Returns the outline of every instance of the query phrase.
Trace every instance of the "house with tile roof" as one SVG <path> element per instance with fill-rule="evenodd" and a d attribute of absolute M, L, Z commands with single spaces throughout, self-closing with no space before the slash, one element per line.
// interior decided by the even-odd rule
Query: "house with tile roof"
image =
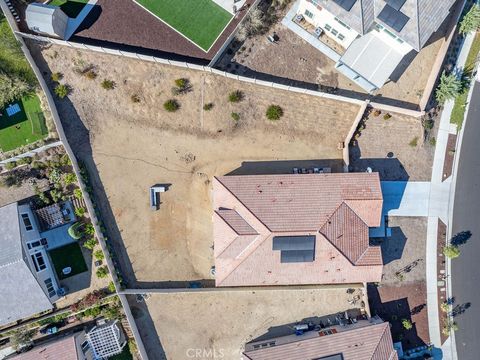
<path fill-rule="evenodd" d="M 369 228 L 380 227 L 383 200 L 378 173 L 338 173 L 331 174 L 249 175 L 217 177 L 213 179 L 213 215 L 215 278 L 216 286 L 251 286 L 354 283 L 377 282 L 381 281 L 383 262 L 380 247 L 369 245 Z"/>
<path fill-rule="evenodd" d="M 393 346 L 389 323 L 382 321 L 380 318 L 360 320 L 347 324 L 338 324 L 310 331 L 247 343 L 243 355 L 249 360 L 296 360 L 311 359 L 334 360 L 398 360 L 398 355 Z"/>
<path fill-rule="evenodd" d="M 328 37 L 346 50 L 338 55 L 336 66 L 337 70 L 353 80 L 360 86 L 369 91 L 373 91 L 382 87 L 388 80 L 405 55 L 413 51 L 419 52 L 451 13 L 456 0 L 307 0 L 297 0 L 294 19 L 304 20 L 316 30 L 314 34 L 323 34 Z"/>

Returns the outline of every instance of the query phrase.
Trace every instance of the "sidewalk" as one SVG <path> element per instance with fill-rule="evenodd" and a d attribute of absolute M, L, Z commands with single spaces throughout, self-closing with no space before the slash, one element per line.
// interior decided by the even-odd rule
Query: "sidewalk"
<path fill-rule="evenodd" d="M 454 181 L 456 165 L 454 165 L 453 175 L 442 182 L 444 161 L 447 149 L 448 137 L 450 133 L 455 133 L 456 129 L 450 125 L 450 119 L 454 104 L 453 99 L 446 102 L 441 116 L 432 170 L 431 187 L 429 202 L 429 209 L 427 235 L 427 252 L 426 257 L 427 271 L 427 291 L 428 317 L 430 336 L 432 342 L 435 347 L 441 349 L 441 354 L 437 358 L 456 360 L 457 358 L 454 334 L 451 335 L 444 344 L 441 344 L 441 329 L 440 329 L 437 292 L 437 252 L 442 250 L 437 248 L 437 240 L 438 222 L 439 218 L 446 224 L 448 229 L 451 227 L 451 214 L 453 207 L 453 198 L 455 179 Z M 468 34 L 466 37 L 457 60 L 456 67 L 458 70 L 462 70 L 464 66 L 474 38 L 474 34 Z M 447 295 L 451 297 L 450 261 L 447 262 Z M 445 194 L 448 200 L 444 202 Z"/>

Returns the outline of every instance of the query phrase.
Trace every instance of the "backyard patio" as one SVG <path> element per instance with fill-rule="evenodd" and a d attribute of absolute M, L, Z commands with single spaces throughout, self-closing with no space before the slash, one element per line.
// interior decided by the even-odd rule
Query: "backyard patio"
<path fill-rule="evenodd" d="M 80 247 L 78 243 L 75 242 L 59 248 L 49 251 L 49 255 L 51 259 L 57 275 L 60 280 L 62 280 L 87 271 L 88 269 Z M 62 271 L 67 268 L 71 268 L 71 271 L 68 273 Z"/>

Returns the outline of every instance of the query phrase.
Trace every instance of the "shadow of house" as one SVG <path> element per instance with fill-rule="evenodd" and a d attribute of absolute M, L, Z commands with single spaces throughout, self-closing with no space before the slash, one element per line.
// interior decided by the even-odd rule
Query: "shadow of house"
<path fill-rule="evenodd" d="M 98 20 L 103 11 L 101 6 L 96 4 L 97 5 L 93 5 L 92 9 L 91 9 L 86 17 L 78 27 L 73 35 L 74 37 L 75 33 L 76 33 L 89 28 Z"/>
<path fill-rule="evenodd" d="M 418 335 L 416 325 L 412 319 L 412 312 L 418 315 L 418 306 L 410 307 L 409 301 L 406 297 L 391 301 L 383 302 L 377 287 L 370 283 L 367 288 L 369 303 L 372 315 L 373 316 L 377 315 L 385 321 L 388 321 L 391 325 L 391 329 L 393 341 L 397 342 L 401 341 L 403 349 L 406 350 L 412 349 L 427 345 L 422 338 Z M 402 322 L 406 320 L 412 325 L 411 329 L 406 330 Z M 423 307 L 420 311 L 427 311 Z"/>
<path fill-rule="evenodd" d="M 294 168 L 300 169 L 312 170 L 316 168 L 320 169 L 325 168 L 330 168 L 332 172 L 343 172 L 343 160 L 339 159 L 327 159 L 323 160 L 318 159 L 314 160 L 297 160 L 275 161 L 246 161 L 242 162 L 241 166 L 225 175 L 263 175 L 286 174 L 292 174 Z"/>
<path fill-rule="evenodd" d="M 393 261 L 401 259 L 403 254 L 404 249 L 408 240 L 404 233 L 400 227 L 391 228 L 391 236 L 381 241 L 380 240 L 380 244 L 382 252 L 382 256 L 384 265 L 388 264 Z"/>

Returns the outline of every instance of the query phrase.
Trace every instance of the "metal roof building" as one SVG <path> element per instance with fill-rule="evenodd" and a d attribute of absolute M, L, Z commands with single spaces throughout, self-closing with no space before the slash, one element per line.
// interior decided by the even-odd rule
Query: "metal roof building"
<path fill-rule="evenodd" d="M 28 5 L 25 15 L 27 24 L 30 30 L 40 33 L 61 38 L 62 39 L 66 39 L 67 26 L 69 17 L 58 7 L 39 3 L 33 3 Z"/>

